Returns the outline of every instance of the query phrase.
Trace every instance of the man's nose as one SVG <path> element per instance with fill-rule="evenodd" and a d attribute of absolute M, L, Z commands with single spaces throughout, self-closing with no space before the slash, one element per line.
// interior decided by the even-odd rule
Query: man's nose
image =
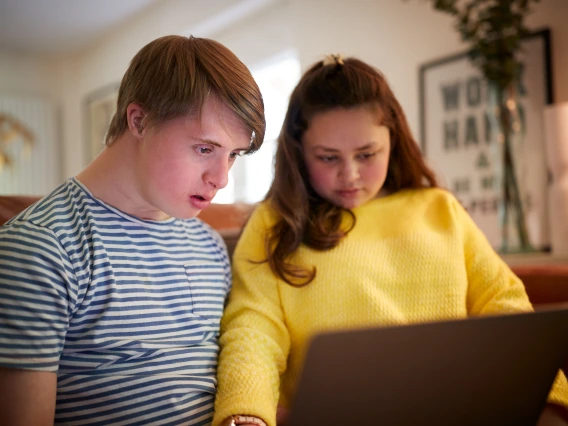
<path fill-rule="evenodd" d="M 205 178 L 208 184 L 212 186 L 217 190 L 221 189 L 227 186 L 228 182 L 228 176 L 230 165 L 228 160 L 216 162 L 212 167 L 206 174 Z"/>

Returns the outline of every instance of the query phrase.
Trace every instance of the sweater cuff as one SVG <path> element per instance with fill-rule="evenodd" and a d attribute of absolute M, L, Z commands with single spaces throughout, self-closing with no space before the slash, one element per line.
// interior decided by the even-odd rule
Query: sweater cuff
<path fill-rule="evenodd" d="M 219 426 L 228 418 L 235 415 L 244 415 L 257 417 L 261 419 L 269 426 L 276 426 L 276 404 L 274 404 L 270 398 L 265 398 L 252 400 L 242 396 L 243 395 L 236 395 L 233 397 L 224 399 L 222 406 L 216 407 L 212 424 L 212 426 Z"/>
<path fill-rule="evenodd" d="M 547 402 L 561 406 L 568 410 L 568 383 L 565 376 L 563 372 L 559 371 L 552 388 L 548 396 Z"/>

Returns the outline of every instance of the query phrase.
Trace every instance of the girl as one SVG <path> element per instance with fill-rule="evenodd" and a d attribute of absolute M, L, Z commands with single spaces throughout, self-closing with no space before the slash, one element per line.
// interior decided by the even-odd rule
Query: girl
<path fill-rule="evenodd" d="M 473 315 L 528 311 L 532 309 L 522 283 L 493 250 L 484 236 L 454 197 L 447 191 L 438 188 L 433 172 L 425 165 L 401 107 L 381 74 L 363 61 L 333 56 L 310 67 L 293 92 L 277 148 L 274 180 L 265 201 L 257 208 L 244 230 L 233 257 L 234 278 L 233 289 L 223 318 L 216 407 L 214 424 L 275 424 L 278 401 L 286 409 L 290 404 L 310 337 L 322 331 L 462 318 Z M 568 406 L 568 384 L 560 373 L 550 396 L 547 414 L 561 422 L 564 406 Z"/>

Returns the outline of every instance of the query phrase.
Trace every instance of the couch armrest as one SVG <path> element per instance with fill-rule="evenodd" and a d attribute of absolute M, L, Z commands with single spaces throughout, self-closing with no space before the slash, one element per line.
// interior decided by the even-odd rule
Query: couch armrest
<path fill-rule="evenodd" d="M 530 300 L 535 305 L 563 303 L 568 303 L 568 264 L 543 264 L 539 265 L 515 265 L 510 267 L 513 271 L 523 282 Z"/>
<path fill-rule="evenodd" d="M 0 226 L 1 226 L 10 219 L 18 214 L 32 204 L 40 199 L 42 197 L 34 196 L 0 196 Z"/>

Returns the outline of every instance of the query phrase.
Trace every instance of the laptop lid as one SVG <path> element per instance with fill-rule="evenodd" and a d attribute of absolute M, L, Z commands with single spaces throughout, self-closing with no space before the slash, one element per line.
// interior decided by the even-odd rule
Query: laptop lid
<path fill-rule="evenodd" d="M 534 426 L 546 402 L 547 396 L 558 370 L 568 356 L 568 308 L 500 316 L 478 317 L 460 320 L 329 333 L 317 335 L 310 344 L 287 426 L 404 425 L 485 425 L 497 425 Z"/>

